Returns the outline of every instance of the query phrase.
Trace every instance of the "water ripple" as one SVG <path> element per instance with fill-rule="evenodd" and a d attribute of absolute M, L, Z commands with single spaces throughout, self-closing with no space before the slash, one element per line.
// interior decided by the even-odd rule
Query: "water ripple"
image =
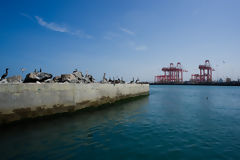
<path fill-rule="evenodd" d="M 192 159 L 240 159 L 240 89 L 233 87 L 216 87 L 194 86 L 151 86 L 151 96 L 119 104 L 114 104 L 110 107 L 105 108 L 90 112 L 77 113 L 71 116 L 65 116 L 49 120 L 23 124 L 2 129 L 0 133 L 0 152 L 2 159 L 107 159 Z M 205 96 L 209 96 L 207 101 Z"/>

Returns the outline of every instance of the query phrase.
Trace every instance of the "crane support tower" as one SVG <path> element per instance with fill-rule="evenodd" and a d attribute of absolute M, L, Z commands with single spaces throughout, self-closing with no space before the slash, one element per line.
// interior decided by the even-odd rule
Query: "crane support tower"
<path fill-rule="evenodd" d="M 205 60 L 205 64 L 203 65 L 199 65 L 200 74 L 192 74 L 191 79 L 192 82 L 197 82 L 195 83 L 202 82 L 212 82 L 212 71 L 216 71 L 211 67 L 210 62 L 209 60 Z"/>
<path fill-rule="evenodd" d="M 170 67 L 163 67 L 162 70 L 164 73 L 164 75 L 159 75 L 155 76 L 154 81 L 156 83 L 182 83 L 183 81 L 183 72 L 187 72 L 186 70 L 182 69 L 182 66 L 180 62 L 179 61 L 175 67 L 173 63 L 170 63 Z"/>

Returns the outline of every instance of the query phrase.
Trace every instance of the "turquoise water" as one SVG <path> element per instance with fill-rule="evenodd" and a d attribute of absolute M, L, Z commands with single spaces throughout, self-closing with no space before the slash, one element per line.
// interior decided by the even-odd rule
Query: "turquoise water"
<path fill-rule="evenodd" d="M 111 160 L 142 159 L 175 159 L 204 160 L 209 159 L 213 160 L 226 159 L 240 159 L 240 87 L 195 86 L 150 86 L 150 96 L 137 99 L 133 101 L 129 101 L 115 104 L 110 107 L 105 107 L 97 110 L 77 113 L 70 116 L 62 116 L 40 121 L 36 121 L 29 123 L 25 123 L 0 129 L 0 159 L 107 159 Z"/>

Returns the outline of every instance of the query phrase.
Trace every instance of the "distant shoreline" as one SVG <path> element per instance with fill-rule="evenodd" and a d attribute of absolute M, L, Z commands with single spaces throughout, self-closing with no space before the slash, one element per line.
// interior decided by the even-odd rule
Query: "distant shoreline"
<path fill-rule="evenodd" d="M 240 86 L 240 82 L 220 82 L 204 83 L 197 83 L 186 82 L 182 83 L 148 83 L 151 85 L 191 85 L 206 86 Z"/>

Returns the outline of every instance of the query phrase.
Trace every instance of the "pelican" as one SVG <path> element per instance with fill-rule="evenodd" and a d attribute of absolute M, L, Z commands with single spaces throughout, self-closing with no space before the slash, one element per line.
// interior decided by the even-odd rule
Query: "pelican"
<path fill-rule="evenodd" d="M 137 83 L 139 82 L 139 78 L 136 78 L 138 79 L 134 82 Z"/>
<path fill-rule="evenodd" d="M 2 75 L 1 80 L 5 79 L 7 77 L 8 73 L 8 68 L 6 68 L 6 72 Z"/>
<path fill-rule="evenodd" d="M 104 73 L 103 78 L 101 82 L 102 83 L 107 83 L 108 82 L 106 77 L 106 73 Z"/>
<path fill-rule="evenodd" d="M 113 82 L 110 77 L 109 78 L 108 82 Z"/>
<path fill-rule="evenodd" d="M 130 81 L 130 83 L 134 83 L 134 76 L 132 81 Z"/>

